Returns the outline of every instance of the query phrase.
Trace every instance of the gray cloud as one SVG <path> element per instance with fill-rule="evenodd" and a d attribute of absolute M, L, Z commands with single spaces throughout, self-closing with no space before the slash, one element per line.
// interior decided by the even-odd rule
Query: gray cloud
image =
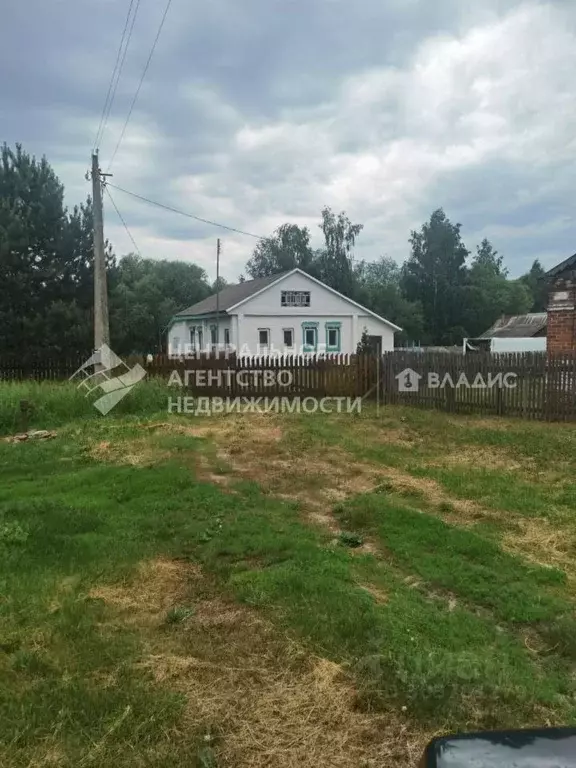
<path fill-rule="evenodd" d="M 576 230 L 571 210 L 571 194 L 575 170 L 576 10 L 570 2 L 495 0 L 475 4 L 452 0 L 359 0 L 355 5 L 343 0 L 213 0 L 209 3 L 174 2 L 114 169 L 114 183 L 148 197 L 263 236 L 287 219 L 309 225 L 319 245 L 318 218 L 323 205 L 346 210 L 354 220 L 365 224 L 357 255 L 371 260 L 385 252 L 400 260 L 408 256 L 408 236 L 438 205 L 461 224 L 469 248 L 486 235 L 505 256 L 512 273 L 519 274 L 537 257 L 551 265 L 575 250 Z M 127 6 L 116 0 L 33 0 L 4 10 L 4 27 L 20 33 L 6 36 L 0 55 L 3 140 L 22 141 L 31 152 L 46 154 L 65 183 L 69 203 L 81 201 L 90 190 L 84 178 Z M 251 239 L 221 232 L 112 192 L 144 255 L 194 260 L 213 271 L 215 237 L 223 236 L 227 278 L 238 277 L 255 243 Z M 124 74 L 100 152 L 104 167 L 114 147 L 163 10 L 163 5 L 143 0 Z M 107 233 L 119 252 L 131 250 L 131 244 L 109 205 L 106 212 Z"/>

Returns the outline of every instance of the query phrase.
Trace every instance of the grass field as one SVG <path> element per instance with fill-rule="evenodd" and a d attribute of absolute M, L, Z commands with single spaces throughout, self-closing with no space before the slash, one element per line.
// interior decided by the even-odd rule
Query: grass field
<path fill-rule="evenodd" d="M 576 714 L 576 564 L 576 430 L 573 426 L 479 419 L 398 408 L 366 409 L 359 415 L 247 414 L 188 419 L 164 414 L 159 384 L 151 384 L 114 416 L 101 418 L 81 399 L 65 404 L 69 386 L 47 384 L 0 387 L 0 427 L 6 435 L 17 427 L 17 402 L 26 397 L 37 405 L 31 426 L 56 429 L 54 440 L 0 445 L 0 764 L 12 768 L 92 766 L 185 766 L 412 766 L 428 737 L 454 729 L 572 723 Z"/>

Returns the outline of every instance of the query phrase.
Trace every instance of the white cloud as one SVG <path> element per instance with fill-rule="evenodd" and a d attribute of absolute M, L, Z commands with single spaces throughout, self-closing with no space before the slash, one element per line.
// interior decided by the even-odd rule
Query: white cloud
<path fill-rule="evenodd" d="M 113 170 L 116 185 L 197 215 L 264 236 L 287 220 L 310 226 L 316 244 L 321 243 L 316 225 L 323 205 L 346 210 L 352 219 L 365 224 L 357 254 L 372 259 L 385 252 L 401 260 L 407 255 L 409 231 L 442 204 L 452 219 L 462 222 L 469 247 L 480 232 L 488 232 L 515 272 L 527 267 L 536 255 L 554 262 L 573 250 L 572 183 L 576 169 L 576 8 L 572 3 L 499 0 L 471 3 L 460 0 L 359 0 L 355 7 L 343 1 L 291 0 L 290 6 L 268 0 L 248 0 L 241 8 L 230 0 L 191 6 L 174 4 Z M 32 123 L 22 111 L 22 84 L 8 78 L 3 106 L 8 116 L 8 141 L 25 138 L 26 148 L 49 157 L 65 184 L 69 202 L 81 201 L 90 190 L 83 179 L 118 41 L 97 31 L 121 28 L 123 11 L 110 0 L 97 15 L 98 0 L 62 0 L 50 13 L 36 0 L 42 25 L 23 55 L 6 41 L 0 60 L 9 73 L 20 70 L 36 106 Z M 211 269 L 216 237 L 222 236 L 226 254 L 222 269 L 229 280 L 241 273 L 255 243 L 252 239 L 213 229 L 115 193 L 115 199 L 145 256 L 191 259 Z M 101 150 L 104 168 L 116 141 L 161 11 L 142 6 L 123 80 Z M 107 210 L 107 232 L 120 254 L 133 248 L 112 210 Z M 48 33 L 67 23 L 67 39 Z M 85 18 L 93 14 L 94 24 L 86 31 Z M 10 8 L 16 22 L 22 13 Z"/>

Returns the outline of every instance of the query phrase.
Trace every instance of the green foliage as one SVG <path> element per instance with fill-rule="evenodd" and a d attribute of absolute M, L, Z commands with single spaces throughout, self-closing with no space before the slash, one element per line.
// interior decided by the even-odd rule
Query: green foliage
<path fill-rule="evenodd" d="M 527 290 L 522 282 L 508 280 L 506 270 L 503 266 L 503 259 L 493 248 L 488 240 L 484 238 L 469 269 L 467 284 L 464 291 L 465 301 L 464 324 L 468 335 L 472 337 L 481 335 L 502 315 L 523 314 L 530 310 L 531 300 Z"/>
<path fill-rule="evenodd" d="M 328 206 L 322 210 L 322 223 L 319 225 L 324 235 L 325 245 L 318 255 L 318 266 L 321 278 L 326 284 L 347 296 L 353 297 L 355 293 L 355 283 L 353 263 L 353 250 L 356 240 L 364 226 L 360 224 L 353 224 L 346 214 L 341 211 L 337 216 Z"/>
<path fill-rule="evenodd" d="M 0 384 L 0 435 L 14 434 L 22 430 L 20 407 L 20 400 L 27 400 L 34 407 L 28 422 L 28 428 L 51 429 L 76 420 L 83 422 L 98 421 L 102 423 L 110 423 L 119 415 L 131 414 L 142 417 L 157 413 L 165 413 L 170 392 L 164 379 L 146 378 L 123 399 L 108 416 L 103 416 L 92 406 L 91 401 L 73 382 L 37 382 L 33 381 L 4 383 Z M 14 445 L 10 447 L 17 451 L 19 446 Z"/>
<path fill-rule="evenodd" d="M 124 257 L 110 275 L 110 308 L 111 342 L 113 348 L 119 355 L 157 353 L 164 349 L 168 323 L 174 314 L 205 298 L 213 292 L 207 282 L 204 270 L 193 264 L 183 262 L 147 259 L 132 254 Z"/>
<path fill-rule="evenodd" d="M 310 247 L 310 233 L 308 229 L 294 224 L 283 224 L 270 237 L 259 241 L 246 267 L 248 274 L 253 278 L 265 277 L 277 273 L 299 267 L 308 272 L 314 272 L 314 254 Z"/>
<path fill-rule="evenodd" d="M 373 351 L 373 347 L 370 341 L 368 332 L 365 326 L 362 332 L 361 338 L 357 346 L 356 353 L 359 354 L 368 354 Z"/>
<path fill-rule="evenodd" d="M 468 253 L 460 235 L 461 225 L 451 223 L 442 209 L 437 209 L 419 231 L 413 231 L 410 238 L 412 249 L 411 255 L 403 267 L 402 285 L 406 296 L 410 301 L 416 301 L 421 304 L 428 338 L 431 343 L 453 344 L 461 341 L 461 330 L 464 289 L 466 281 L 466 260 Z"/>
<path fill-rule="evenodd" d="M 92 217 L 90 200 L 68 213 L 63 204 L 64 188 L 45 158 L 39 160 L 23 151 L 19 144 L 13 150 L 5 144 L 0 148 L 0 282 L 2 289 L 0 296 L 0 354 L 17 354 L 21 358 L 43 354 L 47 356 L 70 354 L 89 349 L 91 293 L 88 277 L 92 245 Z M 109 250 L 109 264 L 114 262 Z"/>
<path fill-rule="evenodd" d="M 178 624 L 182 623 L 192 616 L 194 615 L 194 608 L 191 608 L 183 606 L 174 606 L 167 612 L 165 622 L 169 625 Z"/>
<path fill-rule="evenodd" d="M 548 304 L 548 284 L 546 278 L 546 273 L 539 260 L 535 260 L 532 265 L 528 273 L 521 277 L 520 281 L 525 285 L 529 292 L 531 299 L 530 311 L 535 312 L 541 312 L 546 311 Z"/>
<path fill-rule="evenodd" d="M 362 546 L 364 542 L 363 538 L 357 534 L 349 532 L 341 532 L 339 536 L 339 542 L 343 545 L 352 548 L 356 548 Z"/>
<path fill-rule="evenodd" d="M 424 321 L 421 304 L 417 302 L 409 301 L 403 293 L 401 285 L 401 269 L 394 260 L 386 257 L 382 257 L 374 262 L 360 262 L 356 265 L 355 272 L 356 287 L 354 297 L 357 301 L 371 310 L 402 328 L 402 332 L 396 334 L 396 341 L 409 340 L 421 340 L 424 336 Z"/>

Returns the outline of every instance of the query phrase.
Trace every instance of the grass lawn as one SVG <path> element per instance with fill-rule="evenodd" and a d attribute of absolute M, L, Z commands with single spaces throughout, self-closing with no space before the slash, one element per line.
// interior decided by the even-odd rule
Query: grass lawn
<path fill-rule="evenodd" d="M 18 399 L 29 398 L 36 406 L 32 426 L 56 429 L 55 440 L 0 444 L 0 764 L 11 768 L 99 766 L 295 767 L 413 765 L 425 741 L 434 734 L 459 729 L 574 723 L 576 712 L 576 565 L 576 428 L 566 425 L 480 419 L 398 408 L 366 409 L 359 415 L 244 414 L 188 418 L 163 414 L 160 386 L 150 382 L 116 414 L 102 419 L 83 399 L 67 401 L 68 386 L 0 387 L 0 427 L 5 435 L 16 430 Z"/>

